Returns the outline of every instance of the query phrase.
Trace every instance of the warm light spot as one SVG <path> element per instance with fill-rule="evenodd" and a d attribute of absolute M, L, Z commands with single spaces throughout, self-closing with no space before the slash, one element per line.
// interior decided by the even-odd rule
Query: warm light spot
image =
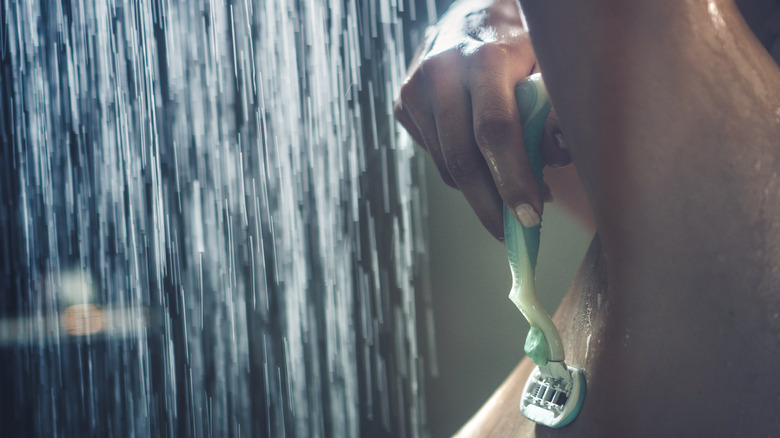
<path fill-rule="evenodd" d="M 70 306 L 63 311 L 60 318 L 61 326 L 68 334 L 76 336 L 81 336 L 90 334 L 94 334 L 102 330 L 104 326 L 104 317 L 102 309 L 98 306 L 87 304 L 79 304 Z"/>

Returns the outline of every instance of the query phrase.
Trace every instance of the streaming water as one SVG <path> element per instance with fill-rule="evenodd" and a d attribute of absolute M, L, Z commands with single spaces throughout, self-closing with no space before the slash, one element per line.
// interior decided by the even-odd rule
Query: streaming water
<path fill-rule="evenodd" d="M 0 423 L 4 436 L 203 436 L 392 437 L 425 435 L 424 377 L 432 367 L 425 335 L 429 299 L 419 286 L 424 258 L 421 241 L 420 190 L 415 182 L 418 163 L 408 137 L 401 136 L 391 121 L 392 98 L 403 72 L 411 25 L 432 13 L 433 4 L 406 0 L 10 0 L 1 2 L 0 210 Z"/>

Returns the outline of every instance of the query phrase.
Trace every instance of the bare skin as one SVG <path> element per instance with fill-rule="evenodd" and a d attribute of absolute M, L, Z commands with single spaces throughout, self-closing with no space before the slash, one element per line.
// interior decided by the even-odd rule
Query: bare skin
<path fill-rule="evenodd" d="M 573 160 L 593 212 L 598 235 L 555 319 L 566 345 L 567 362 L 583 367 L 588 381 L 587 399 L 576 421 L 559 431 L 533 425 L 518 414 L 519 395 L 533 364 L 526 360 L 518 367 L 482 409 L 459 433 L 465 436 L 780 436 L 780 377 L 780 203 L 780 71 L 730 0 L 527 0 L 523 2 L 538 58 Z M 474 134 L 496 194 L 511 205 L 527 202 L 540 212 L 540 189 L 524 181 L 522 159 L 505 151 L 498 141 L 481 142 Z M 482 192 L 454 179 L 481 218 L 491 216 L 486 205 L 470 201 Z M 451 144 L 437 139 L 440 155 L 446 157 Z M 499 161 L 489 159 L 493 147 L 508 156 Z M 418 139 L 429 135 L 411 118 Z M 437 127 L 438 138 L 446 138 L 446 125 Z M 484 120 L 476 106 L 472 120 Z M 482 173 L 482 187 L 491 185 Z M 482 220 L 489 229 L 493 220 Z"/>
<path fill-rule="evenodd" d="M 534 53 L 514 0 L 476 0 L 455 5 L 434 29 L 428 32 L 419 54 L 413 61 L 395 107 L 396 118 L 431 155 L 445 183 L 460 190 L 486 228 L 498 239 L 503 238 L 502 201 L 515 210 L 524 205 L 532 208 L 521 208 L 526 214 L 517 217 L 528 226 L 537 224 L 543 208 L 544 188 L 539 188 L 530 172 L 525 154 L 517 146 L 522 143 L 522 131 L 513 91 L 518 82 L 538 69 Z M 548 164 L 564 165 L 570 162 L 569 154 L 555 145 L 554 134 L 559 130 L 553 117 L 548 125 L 545 147 Z"/>

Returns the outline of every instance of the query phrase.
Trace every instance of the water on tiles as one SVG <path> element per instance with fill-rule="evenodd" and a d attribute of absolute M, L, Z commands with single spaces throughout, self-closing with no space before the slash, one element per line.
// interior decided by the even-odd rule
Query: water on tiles
<path fill-rule="evenodd" d="M 8 436 L 187 436 L 257 436 L 290 437 L 424 436 L 423 380 L 431 365 L 425 341 L 426 297 L 418 285 L 423 258 L 420 241 L 420 190 L 415 183 L 418 166 L 411 143 L 391 123 L 391 104 L 405 64 L 408 29 L 432 11 L 432 3 L 397 0 L 112 0 L 32 0 L 2 2 L 0 94 L 0 201 L 0 424 Z"/>

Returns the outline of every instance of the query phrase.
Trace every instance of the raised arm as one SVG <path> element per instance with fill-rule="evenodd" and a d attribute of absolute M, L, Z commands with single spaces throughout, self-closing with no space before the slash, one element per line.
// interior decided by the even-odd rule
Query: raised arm
<path fill-rule="evenodd" d="M 539 61 L 571 153 L 592 206 L 599 234 L 555 318 L 566 347 L 567 360 L 584 368 L 589 387 L 581 413 L 571 425 L 555 430 L 535 426 L 518 415 L 519 394 L 533 364 L 525 360 L 458 436 L 720 436 L 771 435 L 777 432 L 778 354 L 780 291 L 780 72 L 776 65 L 744 22 L 733 1 L 722 0 L 521 0 Z"/>
<path fill-rule="evenodd" d="M 537 69 L 535 57 L 515 0 L 460 0 L 452 6 L 438 24 L 428 30 L 423 46 L 413 61 L 395 106 L 396 118 L 430 154 L 446 183 L 461 190 L 483 224 L 496 238 L 502 239 L 502 201 L 509 206 L 520 221 L 529 226 L 537 224 L 542 210 L 545 187 L 538 187 L 529 169 L 522 141 L 522 131 L 513 91 L 517 83 Z M 568 153 L 558 145 L 560 137 L 554 117 L 549 121 L 544 146 L 545 158 L 550 165 L 563 165 L 571 162 Z"/>
<path fill-rule="evenodd" d="M 739 233 L 744 224 L 734 216 L 749 217 L 745 200 L 762 188 L 729 184 L 750 174 L 756 180 L 768 178 L 767 162 L 775 163 L 780 135 L 780 75 L 776 66 L 746 24 L 731 0 L 522 0 L 533 43 L 573 158 L 591 202 L 605 249 L 623 254 L 666 246 L 685 252 L 694 243 L 708 246 L 712 239 L 723 241 L 724 233 Z"/>

